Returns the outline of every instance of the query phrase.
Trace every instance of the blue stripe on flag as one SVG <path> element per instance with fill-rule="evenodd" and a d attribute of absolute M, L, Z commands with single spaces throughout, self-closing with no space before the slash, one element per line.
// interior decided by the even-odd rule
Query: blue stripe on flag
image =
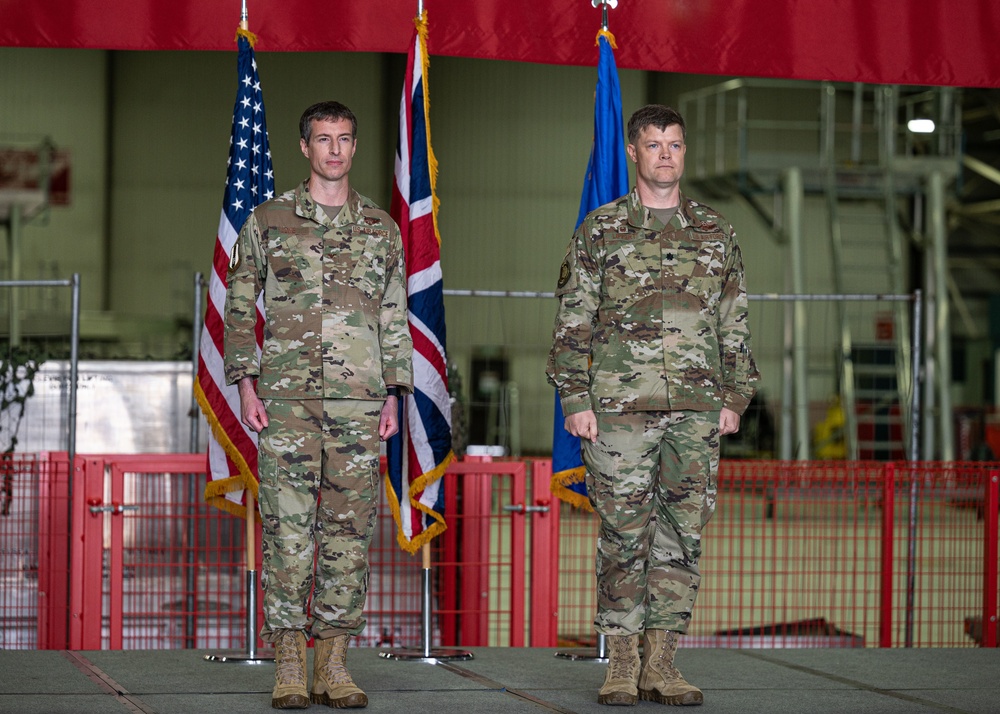
<path fill-rule="evenodd" d="M 444 311 L 440 307 L 443 303 L 443 281 L 439 281 L 419 292 L 408 295 L 408 309 L 422 321 L 433 333 L 441 345 L 446 345 L 446 327 Z"/>
<path fill-rule="evenodd" d="M 451 426 L 449 421 L 434 402 L 421 391 L 417 391 L 414 395 L 414 400 L 427 434 L 427 442 L 431 448 L 435 464 L 439 463 L 445 459 L 451 451 Z"/>
<path fill-rule="evenodd" d="M 411 108 L 412 116 L 411 157 L 410 172 L 410 193 L 409 200 L 411 205 L 432 195 L 427 147 L 426 121 L 424 114 L 423 77 L 417 81 L 413 91 L 413 99 Z"/>

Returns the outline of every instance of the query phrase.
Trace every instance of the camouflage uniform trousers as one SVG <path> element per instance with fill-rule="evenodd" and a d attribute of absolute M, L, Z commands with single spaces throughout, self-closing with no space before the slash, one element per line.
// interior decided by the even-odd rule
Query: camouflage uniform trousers
<path fill-rule="evenodd" d="M 368 551 L 376 523 L 379 481 L 379 448 L 378 427 L 383 401 L 337 399 L 285 400 L 265 400 L 269 423 L 259 437 L 259 504 L 262 520 L 264 615 L 261 638 L 272 643 L 281 629 L 299 629 L 314 637 L 324 638 L 346 633 L 359 634 L 366 626 L 362 613 L 366 599 L 369 575 Z"/>
<path fill-rule="evenodd" d="M 608 635 L 629 635 L 656 628 L 686 633 L 700 584 L 699 561 L 702 531 L 714 512 L 719 455 L 719 411 L 682 411 L 597 413 L 598 443 L 582 440 L 588 495 L 601 521 L 597 546 L 598 612 L 595 621 L 596 631 Z"/>

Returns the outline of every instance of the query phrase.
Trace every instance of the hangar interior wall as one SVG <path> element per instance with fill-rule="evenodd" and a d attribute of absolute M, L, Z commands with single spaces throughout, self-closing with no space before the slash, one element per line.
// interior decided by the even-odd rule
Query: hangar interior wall
<path fill-rule="evenodd" d="M 236 78 L 236 53 L 0 48 L 0 143 L 46 137 L 72 153 L 71 203 L 24 227 L 23 278 L 82 276 L 84 357 L 182 359 L 189 354 L 195 271 L 208 272 L 218 223 Z M 575 220 L 592 136 L 595 69 L 432 56 L 430 78 L 432 140 L 438 158 L 442 262 L 446 288 L 551 291 Z M 388 208 L 404 57 L 367 53 L 257 53 L 278 191 L 288 189 L 307 175 L 298 144 L 298 116 L 306 106 L 321 99 L 336 98 L 354 109 L 361 127 L 351 184 Z M 469 394 L 473 356 L 503 351 L 509 362 L 508 379 L 517 385 L 522 452 L 545 452 L 550 446 L 552 395 L 543 378 L 555 303 L 536 299 L 447 298 L 449 351 Z M 744 253 L 751 293 L 784 291 L 786 256 L 760 218 L 742 202 L 709 201 L 735 224 Z M 679 93 L 720 81 L 717 77 L 620 70 L 625 115 L 649 101 L 676 104 Z M 808 198 L 804 207 L 807 230 L 807 284 L 810 292 L 832 292 L 823 199 Z M 753 313 L 758 361 L 765 376 L 763 390 L 776 398 L 780 390 L 781 314 L 761 308 Z M 811 398 L 820 406 L 834 390 L 834 374 L 819 370 L 809 378 Z M 836 322 L 818 311 L 815 323 Z M 689 145 L 689 163 L 700 148 Z"/>

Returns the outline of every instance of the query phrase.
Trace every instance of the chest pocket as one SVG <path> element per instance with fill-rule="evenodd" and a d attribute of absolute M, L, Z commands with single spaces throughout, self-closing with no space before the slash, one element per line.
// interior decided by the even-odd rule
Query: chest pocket
<path fill-rule="evenodd" d="M 319 245 L 311 229 L 304 227 L 284 229 L 268 236 L 269 269 L 274 279 L 286 294 L 296 294 L 302 289 L 316 286 L 319 282 Z"/>
<path fill-rule="evenodd" d="M 378 302 L 382 299 L 383 287 L 385 283 L 386 265 L 386 258 L 384 251 L 380 249 L 380 242 L 386 240 L 375 234 L 362 234 L 354 237 L 352 244 L 352 251 L 355 265 L 350 278 L 352 285 L 364 293 L 368 299 Z"/>
<path fill-rule="evenodd" d="M 722 233 L 703 234 L 695 233 L 682 236 L 678 239 L 664 244 L 663 251 L 663 263 L 666 279 L 672 280 L 678 289 L 697 294 L 707 299 L 721 292 L 725 253 L 725 243 Z"/>
<path fill-rule="evenodd" d="M 608 231 L 604 235 L 605 251 L 602 275 L 603 291 L 609 300 L 623 306 L 633 304 L 652 294 L 657 288 L 659 272 L 659 249 L 657 243 L 646 238 L 644 233 L 620 233 Z"/>

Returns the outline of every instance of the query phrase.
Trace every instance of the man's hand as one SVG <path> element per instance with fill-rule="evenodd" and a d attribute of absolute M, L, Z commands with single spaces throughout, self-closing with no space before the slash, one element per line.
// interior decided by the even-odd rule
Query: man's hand
<path fill-rule="evenodd" d="M 385 401 L 381 413 L 379 425 L 379 436 L 380 440 L 384 441 L 392 437 L 399 431 L 398 408 L 398 398 L 395 396 L 388 396 Z"/>
<path fill-rule="evenodd" d="M 262 401 L 256 393 L 252 377 L 244 377 L 238 383 L 241 411 L 241 422 L 258 433 L 269 424 L 268 418 Z"/>
<path fill-rule="evenodd" d="M 728 408 L 722 407 L 720 414 L 720 435 L 726 435 L 733 434 L 739 431 L 741 416 Z"/>
<path fill-rule="evenodd" d="M 570 415 L 565 418 L 564 427 L 571 435 L 585 439 L 589 439 L 592 443 L 596 443 L 598 434 L 597 427 L 596 416 L 593 410 L 587 410 L 574 414 Z"/>

